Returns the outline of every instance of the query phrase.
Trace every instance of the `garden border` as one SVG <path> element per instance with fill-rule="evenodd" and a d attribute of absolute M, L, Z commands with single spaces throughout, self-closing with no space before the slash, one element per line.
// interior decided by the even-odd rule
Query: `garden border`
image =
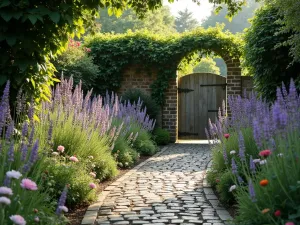
<path fill-rule="evenodd" d="M 147 163 L 154 157 L 156 157 L 160 155 L 167 150 L 170 146 L 170 145 L 163 147 L 160 151 L 143 162 L 139 164 L 130 170 L 118 179 L 104 189 L 99 196 L 97 202 L 96 202 L 89 206 L 87 210 L 81 223 L 81 225 L 95 225 L 96 220 L 98 215 L 98 212 L 108 194 L 117 186 L 124 180 L 130 176 L 131 174 L 135 172 Z"/>
<path fill-rule="evenodd" d="M 230 225 L 232 224 L 231 222 L 233 219 L 226 208 L 223 207 L 218 198 L 214 193 L 214 192 L 207 180 L 207 173 L 210 169 L 211 171 L 212 163 L 212 159 L 207 163 L 206 167 L 205 174 L 203 182 L 203 189 L 206 200 L 209 201 L 209 202 L 216 211 L 217 214 L 220 218 L 226 225 Z"/>

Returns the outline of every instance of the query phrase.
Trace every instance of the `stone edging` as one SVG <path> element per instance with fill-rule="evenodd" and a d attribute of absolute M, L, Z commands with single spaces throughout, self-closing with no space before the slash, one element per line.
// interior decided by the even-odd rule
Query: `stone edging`
<path fill-rule="evenodd" d="M 153 157 L 156 157 L 160 155 L 164 152 L 169 148 L 169 146 L 165 146 L 167 147 L 164 147 L 158 152 L 154 155 L 143 162 L 139 164 L 126 173 L 118 179 L 104 189 L 99 196 L 96 202 L 89 206 L 87 210 L 81 223 L 81 225 L 95 225 L 96 220 L 98 215 L 98 212 L 108 194 L 117 186 L 123 181 L 143 166 L 147 163 L 152 160 Z"/>
<path fill-rule="evenodd" d="M 216 211 L 217 214 L 220 218 L 225 224 L 232 224 L 229 222 L 233 220 L 233 219 L 229 213 L 225 208 L 223 208 L 221 204 L 207 180 L 206 178 L 207 174 L 207 170 L 208 171 L 211 169 L 212 165 L 212 160 L 207 164 L 206 169 L 206 171 L 203 182 L 203 188 L 206 199 L 209 201 L 212 206 Z"/>

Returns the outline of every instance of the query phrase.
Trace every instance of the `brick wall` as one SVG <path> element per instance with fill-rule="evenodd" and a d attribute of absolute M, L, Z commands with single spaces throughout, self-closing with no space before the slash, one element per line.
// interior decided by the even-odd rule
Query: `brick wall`
<path fill-rule="evenodd" d="M 170 132 L 171 140 L 173 142 L 177 140 L 178 127 L 177 116 L 177 101 L 178 97 L 177 92 L 177 82 L 175 78 L 174 78 L 169 81 L 169 87 L 166 92 L 166 96 L 165 103 L 159 116 L 157 119 L 157 124 Z M 240 62 L 237 60 L 233 60 L 229 58 L 223 58 L 227 66 L 227 95 L 241 95 L 244 88 L 246 88 L 247 92 L 251 91 L 253 88 L 253 83 L 251 77 L 241 77 L 241 73 Z M 133 88 L 137 88 L 145 90 L 146 92 L 150 94 L 151 90 L 150 86 L 157 76 L 156 70 L 151 71 L 150 73 L 137 67 L 133 67 L 124 71 L 123 76 L 123 80 L 121 89 L 119 90 L 119 94 L 123 93 L 127 90 Z M 228 112 L 230 116 L 230 109 Z"/>

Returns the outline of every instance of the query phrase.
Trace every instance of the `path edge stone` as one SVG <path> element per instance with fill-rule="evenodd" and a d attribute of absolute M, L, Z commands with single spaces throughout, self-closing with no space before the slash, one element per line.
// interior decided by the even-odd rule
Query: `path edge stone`
<path fill-rule="evenodd" d="M 219 201 L 217 196 L 215 195 L 213 190 L 210 184 L 208 183 L 207 178 L 207 172 L 211 170 L 212 164 L 212 159 L 207 163 L 206 167 L 205 174 L 203 181 L 203 188 L 205 196 L 205 198 L 209 201 L 212 206 L 216 211 L 221 220 L 227 225 L 232 225 L 233 223 L 233 219 L 226 208 L 223 208 L 222 204 Z M 209 199 L 208 200 L 207 195 L 214 196 L 214 198 Z M 212 200 L 213 199 L 218 199 L 216 200 Z M 217 206 L 216 204 L 217 202 Z"/>
<path fill-rule="evenodd" d="M 164 153 L 172 144 L 169 144 L 161 149 L 161 150 L 143 162 L 137 165 L 130 170 L 108 186 L 101 193 L 98 197 L 97 201 L 88 207 L 81 223 L 81 225 L 94 225 L 96 224 L 96 220 L 98 216 L 98 212 L 108 194 L 117 186 L 123 181 L 139 169 L 150 161 L 155 157 L 157 157 Z"/>

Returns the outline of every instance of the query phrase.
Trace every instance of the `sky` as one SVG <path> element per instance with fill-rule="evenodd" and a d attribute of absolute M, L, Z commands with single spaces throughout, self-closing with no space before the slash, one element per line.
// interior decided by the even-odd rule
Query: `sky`
<path fill-rule="evenodd" d="M 164 5 L 166 5 L 170 6 L 172 14 L 175 16 L 179 15 L 178 14 L 178 11 L 181 11 L 185 9 L 186 8 L 188 8 L 189 11 L 193 12 L 194 18 L 195 18 L 200 22 L 211 14 L 211 11 L 213 7 L 213 4 L 209 3 L 208 0 L 203 0 L 201 1 L 201 5 L 199 6 L 191 0 L 175 0 L 174 3 L 168 3 L 168 0 L 164 0 Z"/>

